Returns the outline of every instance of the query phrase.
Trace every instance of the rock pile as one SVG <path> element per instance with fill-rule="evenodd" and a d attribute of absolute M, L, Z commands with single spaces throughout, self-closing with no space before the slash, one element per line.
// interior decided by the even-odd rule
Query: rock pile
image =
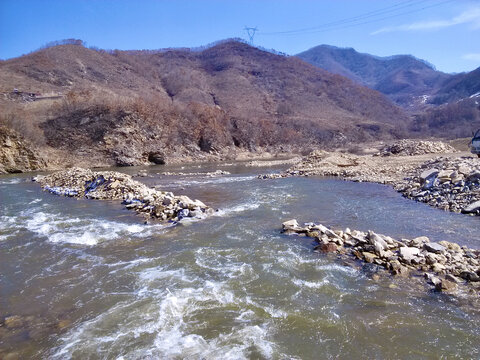
<path fill-rule="evenodd" d="M 313 250 L 320 252 L 333 252 L 347 256 L 353 256 L 368 263 L 372 263 L 383 267 L 395 275 L 406 276 L 420 272 L 437 291 L 452 292 L 462 285 L 468 285 L 469 291 L 479 295 L 480 288 L 480 250 L 475 250 L 446 241 L 432 242 L 424 236 L 409 240 L 408 239 L 396 240 L 388 236 L 377 234 L 371 231 L 365 232 L 347 229 L 343 231 L 335 231 L 321 224 L 307 223 L 301 227 L 296 220 L 289 220 L 282 224 L 283 232 L 287 234 L 299 234 L 314 238 L 318 244 Z"/>
<path fill-rule="evenodd" d="M 410 176 L 405 178 L 403 182 L 399 183 L 394 187 L 405 197 L 426 203 L 432 206 L 455 212 L 459 212 L 480 215 L 480 160 L 475 158 L 467 157 L 461 157 L 459 158 L 437 158 L 426 162 L 417 168 Z"/>
<path fill-rule="evenodd" d="M 187 218 L 203 218 L 214 210 L 199 200 L 193 200 L 186 196 L 176 196 L 170 192 L 164 192 L 153 189 L 135 180 L 129 175 L 112 171 L 95 172 L 89 169 L 73 168 L 44 176 L 38 176 L 33 180 L 40 183 L 44 190 L 57 195 L 72 197 L 107 200 L 122 200 L 127 209 L 132 209 L 148 218 L 177 221 Z"/>
<path fill-rule="evenodd" d="M 324 176 L 339 177 L 348 180 L 362 182 L 376 182 L 384 184 L 388 183 L 392 183 L 402 178 L 404 173 L 414 167 L 411 163 L 402 163 L 386 162 L 382 159 L 378 157 L 368 156 L 362 156 L 351 154 L 336 152 L 329 152 L 321 150 L 315 150 L 301 161 L 282 173 L 278 174 L 273 174 L 259 175 L 258 179 L 273 179 L 294 176 Z"/>
<path fill-rule="evenodd" d="M 377 155 L 380 156 L 390 156 L 394 155 L 399 156 L 407 156 L 428 154 L 437 153 L 449 153 L 456 152 L 456 149 L 449 145 L 440 141 L 426 141 L 410 140 L 404 139 L 389 145 L 385 145 L 380 151 Z"/>

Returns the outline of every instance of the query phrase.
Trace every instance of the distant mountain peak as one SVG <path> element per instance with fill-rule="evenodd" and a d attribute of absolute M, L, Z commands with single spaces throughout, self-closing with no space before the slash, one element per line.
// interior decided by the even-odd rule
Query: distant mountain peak
<path fill-rule="evenodd" d="M 345 76 L 359 83 L 381 92 L 390 97 L 393 101 L 407 109 L 411 109 L 424 104 L 418 102 L 418 98 L 426 94 L 430 95 L 450 76 L 436 70 L 434 66 L 425 60 L 419 59 L 412 55 L 377 56 L 366 53 L 361 53 L 352 48 L 341 48 L 330 45 L 320 45 L 296 55 L 301 59 L 330 72 Z"/>

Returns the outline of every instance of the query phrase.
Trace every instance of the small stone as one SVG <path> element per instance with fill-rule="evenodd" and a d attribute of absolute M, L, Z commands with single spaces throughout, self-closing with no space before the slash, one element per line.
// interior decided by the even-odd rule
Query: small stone
<path fill-rule="evenodd" d="M 435 289 L 438 291 L 445 292 L 452 292 L 456 290 L 457 288 L 457 284 L 451 281 L 444 279 L 442 279 L 439 283 L 435 285 Z"/>
<path fill-rule="evenodd" d="M 366 262 L 371 263 L 373 263 L 374 259 L 377 258 L 377 255 L 373 254 L 374 253 L 366 252 L 366 251 L 362 253 L 364 258 Z"/>
<path fill-rule="evenodd" d="M 428 237 L 424 236 L 420 236 L 420 237 L 415 238 L 410 241 L 410 245 L 412 246 L 421 248 L 422 247 L 424 243 L 429 243 L 430 241 Z"/>
<path fill-rule="evenodd" d="M 445 269 L 445 266 L 439 263 L 434 263 L 432 266 L 432 270 L 436 273 L 443 273 Z"/>
<path fill-rule="evenodd" d="M 470 282 L 479 282 L 480 280 L 480 276 L 478 275 L 474 272 L 467 271 L 463 271 L 460 273 L 460 277 Z"/>
<path fill-rule="evenodd" d="M 17 315 L 13 315 L 13 316 L 6 317 L 4 321 L 5 326 L 10 329 L 17 328 L 21 327 L 22 326 L 24 322 L 22 317 Z"/>
<path fill-rule="evenodd" d="M 461 249 L 460 245 L 458 245 L 458 244 L 446 241 L 440 241 L 438 243 L 448 249 L 456 251 L 460 251 Z"/>
<path fill-rule="evenodd" d="M 57 324 L 57 328 L 59 329 L 63 329 L 71 325 L 72 322 L 69 320 L 60 320 Z"/>
<path fill-rule="evenodd" d="M 289 220 L 282 223 L 282 227 L 284 232 L 288 230 L 292 230 L 294 231 L 299 228 L 299 225 L 296 219 L 291 219 L 293 220 Z"/>
<path fill-rule="evenodd" d="M 314 251 L 318 251 L 326 253 L 335 252 L 337 251 L 337 245 L 336 245 L 333 243 L 329 243 L 325 244 L 323 243 L 314 248 Z"/>
<path fill-rule="evenodd" d="M 427 181 L 432 178 L 437 176 L 439 172 L 439 170 L 433 168 L 424 171 L 420 174 L 420 178 L 422 181 L 422 183 Z"/>
<path fill-rule="evenodd" d="M 377 282 L 378 281 L 380 280 L 380 275 L 376 273 L 375 272 L 372 276 L 372 280 Z"/>
<path fill-rule="evenodd" d="M 447 274 L 445 277 L 445 279 L 455 283 L 461 283 L 461 280 L 457 277 L 451 274 Z"/>
<path fill-rule="evenodd" d="M 480 211 L 480 201 L 475 201 L 464 207 L 461 211 L 461 212 L 466 214 L 473 213 L 477 213 L 477 211 Z"/>

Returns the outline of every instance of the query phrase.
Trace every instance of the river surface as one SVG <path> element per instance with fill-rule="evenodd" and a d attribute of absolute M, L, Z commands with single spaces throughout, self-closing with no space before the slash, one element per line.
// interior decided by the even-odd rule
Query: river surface
<path fill-rule="evenodd" d="M 449 240 L 479 248 L 480 218 L 441 211 L 403 198 L 389 187 L 375 184 L 316 178 L 290 178 L 265 181 L 254 176 L 273 169 L 248 168 L 238 163 L 182 167 L 178 166 L 147 168 L 153 177 L 137 178 L 142 182 L 196 198 L 220 210 L 205 220 L 168 227 L 158 224 L 144 225 L 136 215 L 116 202 L 63 198 L 45 193 L 25 175 L 0 177 L 0 321 L 9 316 L 19 315 L 17 324 L 0 326 L 0 358 L 17 359 L 319 359 L 451 359 L 478 359 L 480 355 L 480 312 L 466 300 L 435 293 L 421 281 L 382 276 L 379 282 L 370 278 L 376 267 L 312 252 L 312 239 L 280 234 L 281 222 L 294 218 L 302 222 L 315 221 L 336 228 L 369 229 L 398 238 L 426 235 L 433 240 Z M 218 169 L 229 171 L 232 175 L 211 178 L 199 176 L 161 176 L 156 173 L 166 171 L 212 171 Z M 139 169 L 121 169 L 132 174 Z"/>

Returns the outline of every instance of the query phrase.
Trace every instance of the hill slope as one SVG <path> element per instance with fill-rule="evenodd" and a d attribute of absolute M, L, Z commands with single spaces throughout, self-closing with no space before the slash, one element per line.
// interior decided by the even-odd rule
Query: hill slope
<path fill-rule="evenodd" d="M 480 97 L 480 67 L 470 72 L 458 74 L 452 76 L 444 82 L 440 88 L 436 91 L 432 100 L 432 103 L 437 104 L 442 104 L 472 97 Z"/>
<path fill-rule="evenodd" d="M 0 63 L 0 89 L 5 95 L 1 103 L 10 109 L 10 115 L 14 116 L 20 110 L 28 112 L 31 106 L 15 99 L 11 92 L 13 88 L 32 93 L 61 93 L 67 96 L 52 105 L 36 103 L 37 119 L 44 119 L 37 124 L 48 146 L 64 152 L 71 163 L 81 159 L 93 165 L 106 164 L 137 165 L 162 158 L 213 155 L 224 156 L 229 153 L 241 150 L 254 151 L 260 148 L 275 151 L 288 148 L 305 149 L 314 146 L 329 146 L 370 139 L 385 138 L 398 135 L 408 123 L 408 117 L 380 93 L 359 85 L 344 77 L 335 75 L 306 63 L 297 58 L 281 56 L 262 51 L 240 42 L 228 41 L 199 52 L 179 50 L 161 52 L 143 51 L 97 51 L 74 45 L 61 45 Z"/>
<path fill-rule="evenodd" d="M 400 55 L 388 57 L 378 57 L 368 54 L 360 53 L 351 48 L 339 48 L 327 45 L 321 45 L 296 55 L 301 59 L 328 71 L 345 76 L 359 83 L 381 92 L 398 104 L 406 108 L 418 108 L 425 101 L 422 95 L 431 95 L 443 82 L 452 76 L 438 71 L 429 64 L 410 55 Z"/>

